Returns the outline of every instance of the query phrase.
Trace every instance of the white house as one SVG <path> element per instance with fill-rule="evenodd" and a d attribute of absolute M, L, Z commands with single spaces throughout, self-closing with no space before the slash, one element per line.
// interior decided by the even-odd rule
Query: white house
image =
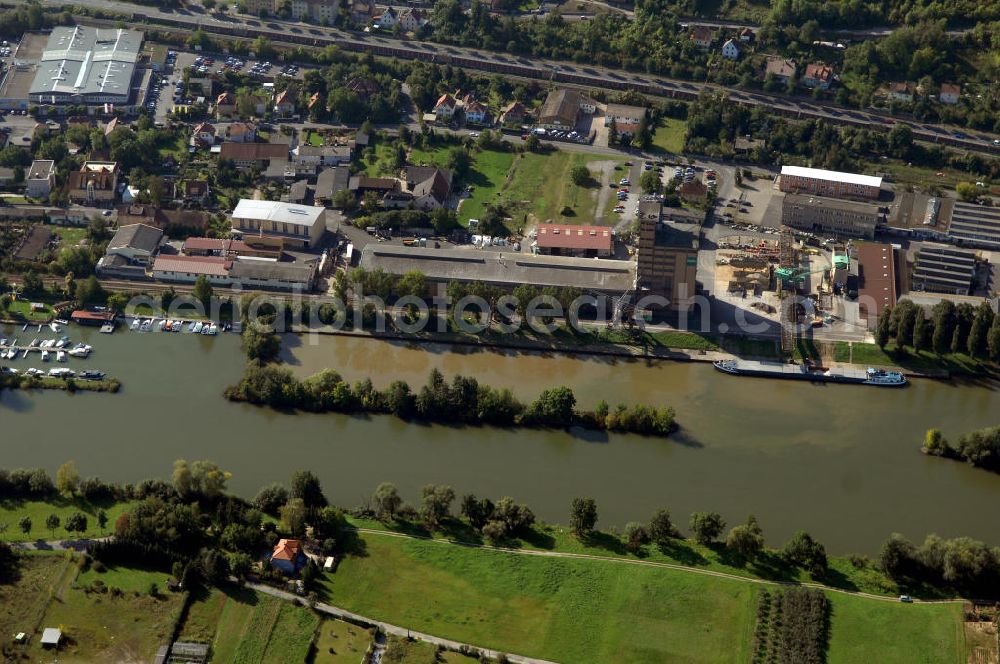
<path fill-rule="evenodd" d="M 25 196 L 32 198 L 47 198 L 55 184 L 55 174 L 56 170 L 54 161 L 50 160 L 35 160 L 32 163 L 25 177 Z"/>
<path fill-rule="evenodd" d="M 452 118 L 457 107 L 457 103 L 453 96 L 447 93 L 445 93 L 438 98 L 433 110 L 438 120 L 444 119 L 446 120 Z"/>
<path fill-rule="evenodd" d="M 400 11 L 398 18 L 399 23 L 405 31 L 415 32 L 422 28 L 428 21 L 424 14 L 420 9 L 414 8 L 405 8 Z"/>
<path fill-rule="evenodd" d="M 297 165 L 318 167 L 323 166 L 335 166 L 342 164 L 349 163 L 351 159 L 351 150 L 349 146 L 324 146 L 320 147 L 309 145 L 300 144 L 292 150 L 292 161 Z"/>
<path fill-rule="evenodd" d="M 211 124 L 207 122 L 201 122 L 194 127 L 190 142 L 191 146 L 196 147 L 209 147 L 214 145 L 216 132 L 215 127 Z"/>
<path fill-rule="evenodd" d="M 940 90 L 939 99 L 942 103 L 954 105 L 958 103 L 961 93 L 961 87 L 956 84 L 945 83 L 941 85 Z"/>
<path fill-rule="evenodd" d="M 738 59 L 740 55 L 740 50 L 737 42 L 733 39 L 729 39 L 722 45 L 722 55 L 726 58 L 732 60 Z"/>
<path fill-rule="evenodd" d="M 466 121 L 470 123 L 481 124 L 485 123 L 488 109 L 482 104 L 474 100 L 465 104 L 464 110 Z"/>
<path fill-rule="evenodd" d="M 373 22 L 382 28 L 393 28 L 398 23 L 398 19 L 394 11 L 391 7 L 387 7 L 380 15 L 373 17 Z"/>

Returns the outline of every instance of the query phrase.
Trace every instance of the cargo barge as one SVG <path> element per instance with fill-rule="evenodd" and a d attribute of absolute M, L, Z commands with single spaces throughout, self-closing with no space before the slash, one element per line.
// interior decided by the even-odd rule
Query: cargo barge
<path fill-rule="evenodd" d="M 815 382 L 825 382 L 893 387 L 901 387 L 907 385 L 907 379 L 901 372 L 887 371 L 870 367 L 863 370 L 850 368 L 826 368 L 805 363 L 801 364 L 733 359 L 715 361 L 713 365 L 717 370 L 733 375 L 804 380 Z"/>

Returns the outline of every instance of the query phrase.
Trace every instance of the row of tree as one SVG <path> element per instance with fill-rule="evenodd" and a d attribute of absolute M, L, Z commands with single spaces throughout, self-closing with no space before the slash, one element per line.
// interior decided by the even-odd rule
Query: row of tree
<path fill-rule="evenodd" d="M 922 545 L 916 546 L 902 535 L 894 532 L 884 544 L 879 557 L 879 566 L 892 580 L 904 585 L 931 585 L 937 587 L 950 587 L 974 597 L 995 597 L 1000 591 L 1000 547 L 990 547 L 982 542 L 966 537 L 945 539 L 933 534 L 928 536 Z"/>
<path fill-rule="evenodd" d="M 317 412 L 361 412 L 391 414 L 403 419 L 454 424 L 562 428 L 577 426 L 592 429 L 636 433 L 649 436 L 667 436 L 675 429 L 674 412 L 671 408 L 656 408 L 638 404 L 629 406 L 622 404 L 612 409 L 603 401 L 593 410 L 578 410 L 575 394 L 569 387 L 558 387 L 545 390 L 532 402 L 524 404 L 507 388 L 497 389 L 481 384 L 473 377 L 456 375 L 449 384 L 438 369 L 432 370 L 427 383 L 416 392 L 407 383 L 397 380 L 383 390 L 377 390 L 369 379 L 350 384 L 335 371 L 326 370 L 302 380 L 297 379 L 289 369 L 273 366 L 264 366 L 254 363 L 249 366 L 240 382 L 225 389 L 227 399 L 280 408 L 293 408 Z"/>
<path fill-rule="evenodd" d="M 899 301 L 895 307 L 887 307 L 879 315 L 875 335 L 877 344 L 884 349 L 892 340 L 898 350 L 910 346 L 915 352 L 932 351 L 940 355 L 951 353 L 966 353 L 974 358 L 1000 361 L 1000 317 L 995 316 L 988 302 L 983 302 L 977 308 L 967 303 L 955 304 L 948 300 L 943 300 L 931 308 L 929 318 L 925 308 L 905 299 Z"/>
<path fill-rule="evenodd" d="M 953 447 L 938 429 L 931 429 L 927 431 L 922 448 L 923 453 L 966 461 L 972 465 L 995 471 L 1000 473 L 1000 426 L 993 426 L 973 431 L 962 435 Z"/>

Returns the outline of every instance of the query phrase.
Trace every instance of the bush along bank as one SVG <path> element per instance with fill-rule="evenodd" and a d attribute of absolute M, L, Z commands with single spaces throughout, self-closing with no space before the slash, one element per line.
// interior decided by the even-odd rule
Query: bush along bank
<path fill-rule="evenodd" d="M 15 375 L 8 374 L 0 376 L 0 390 L 5 388 L 12 389 L 36 389 L 63 390 L 69 392 L 85 391 L 118 393 L 122 384 L 116 379 L 84 380 L 69 378 L 59 378 L 47 376 L 37 376 Z"/>
<path fill-rule="evenodd" d="M 300 381 L 288 369 L 271 365 L 259 366 L 251 362 L 242 380 L 224 391 L 227 399 L 278 408 L 320 412 L 391 414 L 405 420 L 450 424 L 566 428 L 576 426 L 588 429 L 621 432 L 663 437 L 668 436 L 676 427 L 673 409 L 621 404 L 613 409 L 603 400 L 592 410 L 579 410 L 572 389 L 562 386 L 545 390 L 532 402 L 525 404 L 518 400 L 509 389 L 498 389 L 479 383 L 474 377 L 456 375 L 449 384 L 439 370 L 433 369 L 426 385 L 415 392 L 404 381 L 395 381 L 384 390 L 376 389 L 369 378 L 351 385 L 334 370 L 325 370 Z"/>
<path fill-rule="evenodd" d="M 951 445 L 938 429 L 931 429 L 927 431 L 921 451 L 929 455 L 964 461 L 972 465 L 996 472 L 1000 472 L 1000 426 L 994 426 L 974 431 L 960 436 L 955 446 Z"/>

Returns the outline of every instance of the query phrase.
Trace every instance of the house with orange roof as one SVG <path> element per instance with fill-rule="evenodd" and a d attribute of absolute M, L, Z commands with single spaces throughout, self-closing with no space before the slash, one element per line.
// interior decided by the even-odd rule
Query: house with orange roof
<path fill-rule="evenodd" d="M 272 552 L 270 559 L 270 566 L 289 576 L 295 575 L 306 564 L 307 560 L 302 548 L 300 541 L 296 539 L 280 539 Z"/>
<path fill-rule="evenodd" d="M 441 95 L 435 104 L 433 111 L 435 114 L 438 120 L 445 119 L 451 119 L 453 116 L 457 107 L 457 103 L 455 99 L 451 94 L 446 93 Z"/>
<path fill-rule="evenodd" d="M 296 109 L 294 99 L 288 90 L 284 90 L 280 92 L 275 100 L 274 111 L 279 117 L 288 117 L 294 114 Z"/>
<path fill-rule="evenodd" d="M 216 100 L 215 109 L 215 114 L 217 118 L 230 117 L 235 115 L 237 108 L 235 95 L 228 90 L 219 94 Z"/>

